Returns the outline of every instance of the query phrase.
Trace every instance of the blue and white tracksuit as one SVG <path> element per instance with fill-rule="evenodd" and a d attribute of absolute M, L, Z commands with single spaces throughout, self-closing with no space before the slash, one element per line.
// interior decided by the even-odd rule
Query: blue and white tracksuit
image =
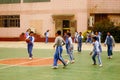
<path fill-rule="evenodd" d="M 49 32 L 46 32 L 45 37 L 45 43 L 48 43 L 48 40 Z"/>
<path fill-rule="evenodd" d="M 94 42 L 93 43 L 94 48 L 93 46 L 93 52 L 92 59 L 95 65 L 96 63 L 96 59 L 95 59 L 97 55 L 98 59 L 99 65 L 102 64 L 101 57 L 100 49 L 99 46 L 100 44 L 97 40 Z"/>
<path fill-rule="evenodd" d="M 54 56 L 54 61 L 53 66 L 57 66 L 57 63 L 59 59 L 63 64 L 65 67 L 66 63 L 62 57 L 62 53 L 63 49 L 62 46 L 64 42 L 65 45 L 65 42 L 61 36 L 57 36 L 59 37 L 56 37 L 54 46 L 55 45 L 56 46 L 56 50 Z"/>
<path fill-rule="evenodd" d="M 92 43 L 92 38 L 90 33 L 88 33 L 87 36 L 86 43 L 89 43 L 87 42 Z"/>
<path fill-rule="evenodd" d="M 72 38 L 70 36 L 68 39 L 68 54 L 70 58 L 71 63 L 74 59 L 73 52 L 73 45 Z"/>
<path fill-rule="evenodd" d="M 102 51 L 101 40 L 100 35 L 96 35 L 97 41 L 101 44 L 99 45 L 100 53 L 102 53 Z"/>
<path fill-rule="evenodd" d="M 63 58 L 62 57 L 62 53 L 63 49 L 62 46 L 57 46 L 56 49 L 56 51 L 54 55 L 54 62 L 53 66 L 57 66 L 58 59 L 59 60 L 64 64 L 62 65 L 66 65 L 66 64 Z"/>
<path fill-rule="evenodd" d="M 75 31 L 74 42 L 77 42 L 78 36 L 79 35 L 77 31 L 76 33 Z"/>
<path fill-rule="evenodd" d="M 107 36 L 105 41 L 105 45 L 106 43 L 107 45 L 108 50 L 107 48 L 108 56 L 112 56 L 113 55 L 112 51 L 113 49 L 113 45 L 115 45 L 115 41 L 113 37 L 114 36 Z"/>
<path fill-rule="evenodd" d="M 69 53 L 69 49 L 67 48 L 69 48 L 68 37 L 69 36 L 66 36 L 65 41 L 66 45 L 64 46 L 66 46 L 66 50 L 67 54 Z"/>
<path fill-rule="evenodd" d="M 82 44 L 82 36 L 79 35 L 78 38 L 78 42 L 77 40 L 78 44 L 78 52 L 81 52 Z"/>
<path fill-rule="evenodd" d="M 27 40 L 29 37 L 30 41 L 31 42 L 27 43 L 27 48 L 29 56 L 30 57 L 34 56 L 32 54 L 32 53 L 34 41 L 34 37 L 33 36 L 29 36 L 28 35 Z"/>

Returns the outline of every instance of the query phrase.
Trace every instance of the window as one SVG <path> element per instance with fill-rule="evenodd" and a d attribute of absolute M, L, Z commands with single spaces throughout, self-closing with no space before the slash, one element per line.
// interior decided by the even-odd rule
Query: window
<path fill-rule="evenodd" d="M 108 19 L 107 15 L 108 16 L 107 14 L 95 14 L 95 22 L 98 22 L 104 19 Z"/>
<path fill-rule="evenodd" d="M 24 0 L 24 3 L 35 2 L 50 2 L 50 0 Z"/>
<path fill-rule="evenodd" d="M 21 0 L 0 0 L 0 4 L 7 4 L 16 3 L 20 3 Z"/>
<path fill-rule="evenodd" d="M 20 16 L 18 15 L 1 15 L 0 18 L 0 27 L 20 27 Z"/>

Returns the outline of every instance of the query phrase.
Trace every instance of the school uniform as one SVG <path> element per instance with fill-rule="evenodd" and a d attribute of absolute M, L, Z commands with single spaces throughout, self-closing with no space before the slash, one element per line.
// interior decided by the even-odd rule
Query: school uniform
<path fill-rule="evenodd" d="M 45 43 L 48 43 L 49 32 L 45 32 Z"/>
<path fill-rule="evenodd" d="M 102 65 L 101 57 L 100 54 L 101 56 L 99 45 L 101 44 L 96 40 L 97 41 L 93 42 L 93 52 L 92 59 L 94 63 L 92 64 L 96 64 L 96 59 L 95 59 L 97 55 L 98 59 L 99 65 Z"/>
<path fill-rule="evenodd" d="M 107 36 L 105 42 L 105 43 L 107 46 L 108 57 L 112 56 L 113 55 L 112 51 L 113 49 L 113 45 L 115 45 L 115 41 L 113 37 L 114 36 L 109 35 L 111 36 Z"/>
<path fill-rule="evenodd" d="M 73 45 L 72 38 L 70 36 L 68 39 L 68 54 L 70 58 L 70 62 L 73 62 L 74 58 L 73 53 Z"/>
<path fill-rule="evenodd" d="M 75 32 L 74 41 L 75 42 L 77 42 L 78 34 L 79 36 L 78 32 Z"/>
<path fill-rule="evenodd" d="M 58 60 L 60 60 L 63 64 L 65 67 L 67 65 L 63 58 L 62 59 L 62 54 L 63 48 L 62 47 L 65 43 L 65 42 L 61 36 L 57 36 L 55 40 L 55 44 L 54 45 L 56 46 L 56 50 L 54 56 L 54 60 L 53 67 L 59 66 L 57 64 Z"/>
<path fill-rule="evenodd" d="M 66 46 L 65 44 L 66 48 L 67 55 L 69 53 L 68 46 L 69 45 L 68 40 L 68 36 L 66 36 L 65 41 Z"/>
<path fill-rule="evenodd" d="M 33 36 L 29 36 L 28 35 L 27 40 L 29 37 L 30 41 L 31 42 L 27 43 L 27 47 L 28 53 L 30 58 L 32 58 L 33 55 L 32 54 L 33 46 L 35 38 Z"/>
<path fill-rule="evenodd" d="M 29 35 L 29 32 L 26 32 L 25 35 L 26 39 Z"/>
<path fill-rule="evenodd" d="M 87 37 L 86 43 L 89 43 L 87 42 L 92 43 L 92 40 L 91 33 L 89 33 L 88 32 Z"/>
<path fill-rule="evenodd" d="M 78 41 L 78 52 L 81 52 L 82 44 L 82 36 L 79 35 L 78 38 L 77 43 Z"/>
<path fill-rule="evenodd" d="M 99 45 L 100 53 L 102 53 L 102 51 L 101 40 L 100 35 L 95 35 L 97 39 L 97 41 L 101 44 Z"/>

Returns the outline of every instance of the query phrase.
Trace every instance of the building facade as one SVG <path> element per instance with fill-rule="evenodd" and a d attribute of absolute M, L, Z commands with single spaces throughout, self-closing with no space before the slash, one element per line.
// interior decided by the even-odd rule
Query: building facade
<path fill-rule="evenodd" d="M 0 37 L 11 37 L 9 38 L 15 37 L 19 37 L 20 34 L 24 32 L 26 32 L 27 29 L 30 28 L 38 34 L 40 34 L 42 38 L 44 36 L 44 32 L 49 29 L 50 31 L 50 37 L 55 37 L 55 34 L 57 30 L 61 30 L 63 34 L 66 30 L 70 30 L 73 36 L 75 31 L 75 30 L 83 32 L 87 30 L 89 26 L 90 27 L 93 27 L 94 22 L 101 20 L 104 18 L 108 18 L 112 21 L 116 23 L 114 24 L 117 25 L 120 23 L 120 0 L 1 0 L 0 3 Z"/>

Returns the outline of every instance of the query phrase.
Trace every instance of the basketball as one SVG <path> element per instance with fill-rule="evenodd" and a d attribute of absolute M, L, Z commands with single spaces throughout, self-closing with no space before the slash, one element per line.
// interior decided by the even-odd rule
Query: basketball
<path fill-rule="evenodd" d="M 30 42 L 30 39 L 27 39 L 25 40 L 27 44 L 28 43 Z"/>

